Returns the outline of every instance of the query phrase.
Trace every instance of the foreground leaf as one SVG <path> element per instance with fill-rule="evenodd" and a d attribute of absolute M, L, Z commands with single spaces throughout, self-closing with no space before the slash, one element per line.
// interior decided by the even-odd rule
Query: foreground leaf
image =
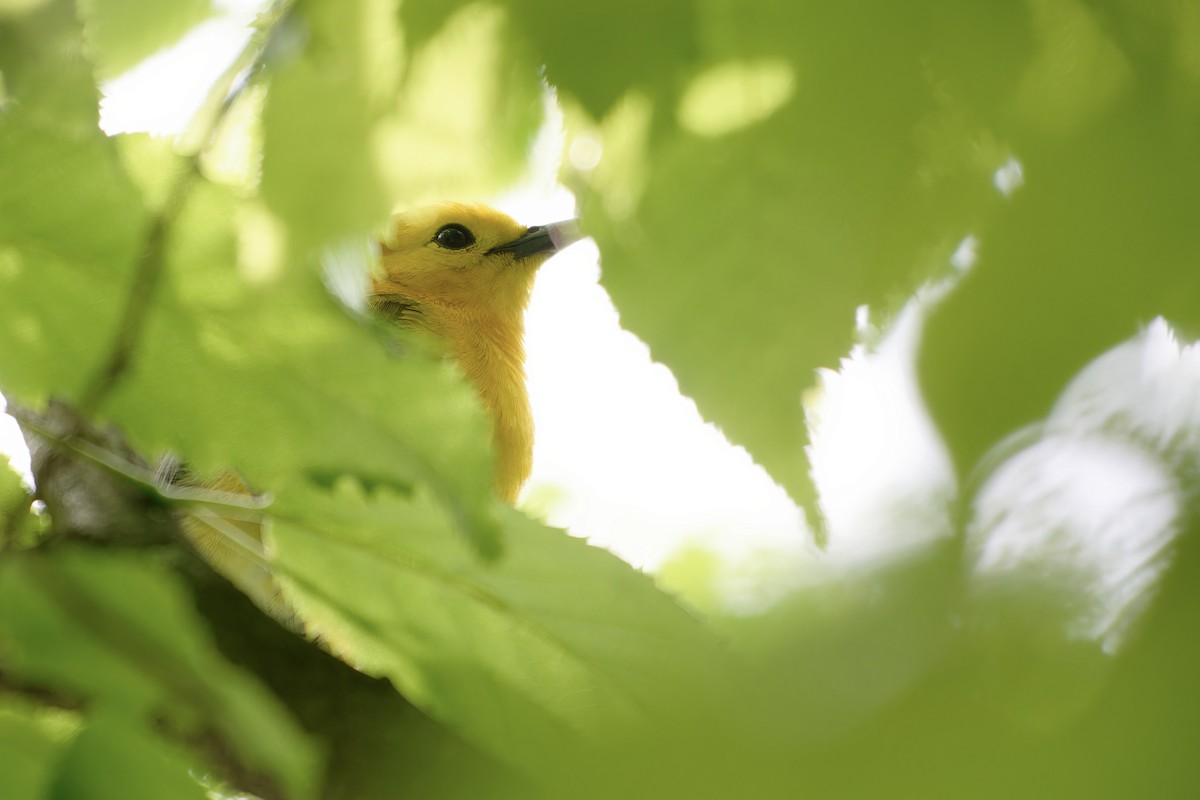
<path fill-rule="evenodd" d="M 144 58 L 173 43 L 192 27 L 207 17 L 212 12 L 212 0 L 173 0 L 169 3 L 155 0 L 82 0 L 79 4 L 81 13 L 86 22 L 86 38 L 106 78 L 115 77 Z"/>
<path fill-rule="evenodd" d="M 179 737 L 215 733 L 236 748 L 236 756 L 256 770 L 269 775 L 295 797 L 311 796 L 319 764 L 315 751 L 281 706 L 261 685 L 225 661 L 215 649 L 174 575 L 146 556 L 114 556 L 88 550 L 63 550 L 52 555 L 10 557 L 0 564 L 0 651 L 6 670 L 24 682 L 88 701 L 89 712 L 108 712 L 147 726 L 155 716 Z M 127 735 L 144 738 L 149 732 L 130 731 Z"/>
<path fill-rule="evenodd" d="M 813 500 L 803 452 L 806 438 L 801 399 L 819 367 L 833 367 L 852 343 L 858 306 L 886 313 L 921 280 L 945 271 L 955 246 L 998 200 L 988 183 L 1004 152 L 961 99 L 941 90 L 941 73 L 954 74 L 958 60 L 930 65 L 927 31 L 919 8 L 762 4 L 745 9 L 708 4 L 701 19 L 705 49 L 698 69 L 680 51 L 672 52 L 674 68 L 687 71 L 689 82 L 677 96 L 629 95 L 600 124 L 605 156 L 593 171 L 584 166 L 574 180 L 583 190 L 584 220 L 603 252 L 603 281 L 621 312 L 622 323 L 648 343 L 654 357 L 672 368 L 684 393 L 695 398 L 702 414 L 750 452 L 797 500 Z M 989 27 L 989 15 L 963 12 L 958 22 L 968 29 Z"/>
<path fill-rule="evenodd" d="M 447 516 L 422 493 L 407 500 L 382 487 L 369 494 L 345 480 L 331 494 L 301 485 L 280 499 L 273 540 L 289 597 L 311 629 L 347 660 L 372 674 L 386 675 L 412 701 L 483 748 L 535 775 L 563 777 L 585 752 L 624 733 L 639 731 L 682 700 L 702 705 L 715 650 L 702 628 L 644 577 L 609 554 L 510 511 L 504 512 L 506 554 L 491 566 L 482 564 L 450 533 Z"/>
<path fill-rule="evenodd" d="M 9 696 L 0 700 L 0 794 L 10 800 L 38 800 L 46 796 L 47 789 L 51 785 L 56 767 L 78 726 L 78 721 L 73 713 L 64 711 L 41 709 L 30 703 L 15 702 Z"/>

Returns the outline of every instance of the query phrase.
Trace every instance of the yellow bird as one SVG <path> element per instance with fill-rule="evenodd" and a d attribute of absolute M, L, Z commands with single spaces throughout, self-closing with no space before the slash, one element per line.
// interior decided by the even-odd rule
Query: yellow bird
<path fill-rule="evenodd" d="M 581 237 L 575 220 L 527 228 L 494 208 L 476 204 L 441 204 L 396 216 L 384 242 L 377 276 L 373 277 L 370 306 L 402 326 L 426 331 L 444 342 L 468 379 L 472 382 L 492 420 L 496 461 L 495 486 L 498 496 L 513 504 L 532 467 L 533 421 L 525 382 L 524 319 L 536 271 L 554 253 Z"/>
<path fill-rule="evenodd" d="M 401 214 L 393 219 L 369 293 L 369 306 L 401 326 L 426 331 L 441 340 L 478 392 L 492 420 L 496 467 L 494 485 L 498 496 L 513 504 L 532 466 L 533 424 L 524 373 L 524 317 L 537 268 L 558 250 L 581 237 L 575 220 L 527 228 L 500 212 L 483 205 L 445 204 Z M 287 626 L 298 629 L 299 624 L 281 594 L 269 564 L 262 555 L 262 521 L 254 515 L 234 517 L 203 506 L 181 517 L 183 531 L 195 550 L 262 609 Z M 226 472 L 207 480 L 183 482 L 233 499 L 252 492 L 236 473 Z"/>

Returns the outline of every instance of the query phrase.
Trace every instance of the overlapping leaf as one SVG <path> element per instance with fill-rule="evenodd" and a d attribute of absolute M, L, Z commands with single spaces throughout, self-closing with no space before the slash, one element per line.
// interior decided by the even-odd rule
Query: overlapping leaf
<path fill-rule="evenodd" d="M 212 10 L 212 0 L 175 0 L 171 2 L 158 2 L 154 0 L 80 0 L 80 11 L 87 24 L 85 36 L 104 77 L 110 78 L 133 66 L 140 60 L 173 43 L 188 30 L 208 16 Z"/>
<path fill-rule="evenodd" d="M 405 499 L 383 486 L 369 493 L 345 480 L 329 492 L 308 486 L 280 499 L 273 540 L 289 596 L 313 630 L 346 659 L 372 673 L 388 676 L 408 698 L 492 753 L 532 773 L 558 777 L 592 747 L 613 743 L 615 737 L 660 722 L 664 711 L 705 704 L 717 660 L 715 648 L 697 623 L 639 574 L 609 554 L 510 511 L 503 514 L 506 550 L 499 562 L 484 566 L 451 534 L 445 514 L 422 493 Z"/>
<path fill-rule="evenodd" d="M 274 697 L 257 682 L 225 661 L 217 652 L 174 575 L 144 556 L 113 556 L 84 551 L 61 551 L 52 557 L 27 555 L 0 563 L 0 641 L 6 666 L 18 680 L 88 702 L 92 713 L 104 712 L 146 726 L 159 714 L 184 737 L 215 730 L 236 748 L 251 766 L 270 775 L 294 797 L 310 796 L 319 765 L 315 750 Z M 184 766 L 175 766 L 176 783 L 189 783 Z M 125 723 L 121 736 L 147 737 Z M 141 745 L 127 747 L 126 757 L 134 758 Z M 108 795 L 120 786 L 115 775 Z M 104 748 L 103 736 L 93 744 Z"/>
<path fill-rule="evenodd" d="M 604 161 L 577 177 L 585 192 L 585 222 L 602 247 L 605 284 L 622 314 L 622 323 L 649 343 L 654 357 L 669 365 L 705 415 L 751 452 L 797 499 L 812 499 L 802 452 L 805 437 L 801 399 L 817 367 L 832 367 L 850 347 L 858 305 L 886 311 L 921 279 L 940 272 L 956 245 L 995 201 L 987 182 L 1002 153 L 962 101 L 942 89 L 942 71 L 952 72 L 954 64 L 933 66 L 924 55 L 929 48 L 920 8 L 875 9 L 873 25 L 859 25 L 856 9 L 762 4 L 742 9 L 715 4 L 702 7 L 703 69 L 690 69 L 681 94 L 632 96 L 603 122 Z M 678 70 L 690 65 L 686 53 L 675 50 L 672 65 Z M 967 25 L 989 21 L 963 14 Z"/>

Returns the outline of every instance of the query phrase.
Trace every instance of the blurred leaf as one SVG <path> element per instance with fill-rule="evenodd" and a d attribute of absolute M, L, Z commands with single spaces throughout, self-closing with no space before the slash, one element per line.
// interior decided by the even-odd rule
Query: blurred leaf
<path fill-rule="evenodd" d="M 192 774 L 198 765 L 181 750 L 158 735 L 122 720 L 103 719 L 88 724 L 69 746 L 57 766 L 56 778 L 47 796 L 86 800 L 159 800 L 171 798 L 204 800 L 208 795 Z"/>
<path fill-rule="evenodd" d="M 0 553 L 9 548 L 22 548 L 31 546 L 42 532 L 43 519 L 34 514 L 31 506 L 33 499 L 23 480 L 5 459 L 0 458 L 7 463 L 0 465 Z"/>
<path fill-rule="evenodd" d="M 995 201 L 987 183 L 1003 152 L 957 98 L 944 91 L 927 63 L 923 19 L 912 7 L 872 8 L 873 24 L 859 25 L 860 8 L 761 4 L 745 7 L 710 2 L 702 18 L 706 63 L 679 107 L 652 109 L 661 136 L 646 139 L 644 155 L 625 159 L 625 181 L 613 181 L 604 161 L 611 157 L 608 138 L 595 183 L 582 173 L 584 219 L 603 250 L 603 281 L 622 314 L 622 323 L 649 343 L 654 357 L 673 368 L 683 392 L 695 398 L 703 414 L 751 452 L 797 499 L 812 500 L 802 448 L 806 440 L 800 400 L 817 367 L 834 365 L 851 345 L 856 307 L 865 304 L 887 311 L 919 281 L 944 270 L 956 245 Z M 612 185 L 634 189 L 615 197 Z"/>
<path fill-rule="evenodd" d="M 1038 52 L 1022 76 L 1015 99 L 1017 113 L 1030 125 L 1058 133 L 1066 133 L 1078 128 L 1128 88 L 1131 78 L 1130 65 L 1084 3 L 1073 0 L 1041 0 L 1029 3 Z"/>
<path fill-rule="evenodd" d="M 372 140 L 373 128 L 393 94 L 400 72 L 395 0 L 350 0 L 340 3 L 300 2 L 275 27 L 274 42 L 290 42 L 301 52 L 280 55 L 273 67 L 263 118 L 263 154 L 262 197 L 288 228 L 291 258 L 303 259 L 315 248 L 354 234 L 364 235 L 383 222 L 389 208 L 381 186 Z"/>
<path fill-rule="evenodd" d="M 536 66 L 514 35 L 513 24 L 499 8 L 476 2 L 443 20 L 435 35 L 423 39 L 411 57 L 397 101 L 376 132 L 379 166 L 390 196 L 405 204 L 496 194 L 518 180 L 526 168 L 529 151 L 544 115 L 544 89 Z M 410 5 L 403 5 L 405 21 L 410 17 Z M 413 15 L 420 17 L 423 10 L 419 4 Z"/>
<path fill-rule="evenodd" d="M 88 64 L 79 56 L 79 31 L 68 4 L 56 3 L 15 22 L 0 21 L 0 65 L 9 95 L 8 106 L 0 118 L 0 158 L 5 164 L 5 180 L 0 183 L 0 243 L 30 247 L 109 272 L 110 277 L 132 260 L 144 215 L 136 192 L 122 173 L 112 146 L 98 127 L 98 98 Z"/>
<path fill-rule="evenodd" d="M 149 56 L 173 43 L 192 27 L 212 14 L 212 0 L 171 0 L 165 3 L 158 0 L 79 0 L 80 14 L 85 23 L 85 38 L 101 70 L 101 78 L 112 78 Z"/>
<path fill-rule="evenodd" d="M 21 477 L 13 468 L 7 458 L 3 458 L 3 462 L 0 466 L 0 509 L 5 509 L 11 507 L 11 505 L 30 497 L 23 484 Z"/>
<path fill-rule="evenodd" d="M 646 3 L 629 0 L 604 3 L 550 3 L 537 0 L 509 0 L 517 30 L 545 64 L 548 82 L 578 99 L 592 116 L 598 118 L 605 114 L 616 100 L 630 88 L 642 88 L 668 96 L 680 74 L 698 57 L 697 5 L 681 0 Z"/>
<path fill-rule="evenodd" d="M 147 209 L 161 213 L 169 200 L 172 189 L 188 169 L 188 162 L 177 153 L 175 143 L 170 137 L 161 137 L 143 133 L 110 136 L 110 141 L 114 144 L 120 166 L 125 172 L 125 180 L 137 188 Z"/>
<path fill-rule="evenodd" d="M 98 94 L 90 64 L 84 57 L 80 25 L 75 16 L 75 5 L 69 0 L 49 0 L 20 15 L 0 16 L 0 71 L 4 78 L 4 113 L 0 118 L 0 128 L 16 117 L 38 125 L 57 129 L 63 137 L 74 140 L 98 134 Z M 5 158 L 6 168 L 18 162 Z"/>
<path fill-rule="evenodd" d="M 328 494 L 309 486 L 282 497 L 273 538 L 289 597 L 309 626 L 342 657 L 373 674 L 386 675 L 413 702 L 478 745 L 537 777 L 569 777 L 580 756 L 624 733 L 638 731 L 681 701 L 704 705 L 707 679 L 717 654 L 707 634 L 648 580 L 608 553 L 505 510 L 506 551 L 494 565 L 483 565 L 450 533 L 447 517 L 421 492 L 406 500 L 382 487 L 369 494 L 350 481 L 342 481 Z"/>
<path fill-rule="evenodd" d="M 19 250 L 0 250 L 0 346 L 6 354 L 0 365 L 0 382 L 6 395 L 34 406 L 51 394 L 77 398 L 106 351 L 120 310 L 120 295 L 116 286 L 102 268 L 94 270 L 35 251 L 28 255 Z"/>
<path fill-rule="evenodd" d="M 1161 584 L 1161 590 L 1138 634 L 1117 660 L 1113 682 L 1103 697 L 1080 722 L 1057 764 L 1070 770 L 1078 796 L 1128 797 L 1132 793 L 1146 792 L 1146 796 L 1183 797 L 1192 793 L 1198 784 L 1193 754 L 1186 745 L 1200 736 L 1200 692 L 1196 691 L 1194 676 L 1200 667 L 1200 645 L 1192 634 L 1200 614 L 1200 521 L 1193 508 L 1190 517 L 1180 522 L 1180 538 L 1171 569 Z"/>
<path fill-rule="evenodd" d="M 183 735 L 215 732 L 237 748 L 237 755 L 253 768 L 270 775 L 294 797 L 311 796 L 319 763 L 314 750 L 277 701 L 252 679 L 229 664 L 215 650 L 175 576 L 145 556 L 114 556 L 91 550 L 59 550 L 53 557 L 28 555 L 0 562 L 0 641 L 4 642 L 6 669 L 24 681 L 88 700 L 89 713 L 108 711 L 148 724 L 153 716 Z"/>
<path fill-rule="evenodd" d="M 957 603 L 962 578 L 957 545 L 943 543 L 928 549 L 847 572 L 797 591 L 783 603 L 758 616 L 723 623 L 735 647 L 752 664 L 743 697 L 764 729 L 758 735 L 793 748 L 802 744 L 837 739 L 864 724 L 922 684 L 944 658 L 954 639 L 948 620 Z"/>
<path fill-rule="evenodd" d="M 473 0 L 407 0 L 401 4 L 400 12 L 406 48 L 419 49 L 441 30 L 449 18 L 459 13 L 461 9 L 472 4 Z"/>
<path fill-rule="evenodd" d="M 0 794 L 8 800 L 39 800 L 46 796 L 62 751 L 68 746 L 76 724 L 69 712 L 36 708 L 31 704 L 14 702 L 9 696 L 0 699 Z"/>
<path fill-rule="evenodd" d="M 66 395 L 78 393 L 99 361 L 116 325 L 124 285 L 131 275 L 146 216 L 137 192 L 121 168 L 115 149 L 97 126 L 97 96 L 88 65 L 79 56 L 79 30 L 69 6 L 53 4 L 16 23 L 0 25 L 0 61 L 11 96 L 10 105 L 0 117 L 0 157 L 6 165 L 5 180 L 0 183 L 0 343 L 7 355 L 0 367 L 0 382 L 10 395 L 32 405 L 53 390 Z M 59 319 L 43 312 L 37 299 L 59 311 Z M 102 288 L 91 292 L 89 283 Z"/>
<path fill-rule="evenodd" d="M 1129 98 L 1100 120 L 1059 143 L 1034 140 L 1020 152 L 1027 185 L 1017 191 L 1006 211 L 983 233 L 978 266 L 933 314 L 927 328 L 919 364 L 923 391 L 961 471 L 969 470 L 988 447 L 1019 427 L 1041 418 L 1073 375 L 1088 362 L 1161 314 L 1188 333 L 1200 332 L 1200 314 L 1192 298 L 1200 296 L 1200 275 L 1193 256 L 1200 244 L 1190 210 L 1200 206 L 1200 158 L 1194 145 L 1195 124 L 1143 95 Z"/>

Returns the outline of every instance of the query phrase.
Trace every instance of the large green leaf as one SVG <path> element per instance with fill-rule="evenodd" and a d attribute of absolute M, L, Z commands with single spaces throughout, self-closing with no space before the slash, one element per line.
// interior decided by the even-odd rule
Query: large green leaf
<path fill-rule="evenodd" d="M 563 778 L 589 749 L 612 744 L 615 737 L 641 731 L 684 702 L 700 707 L 711 697 L 708 681 L 717 653 L 699 625 L 637 572 L 607 553 L 509 510 L 503 514 L 506 551 L 496 563 L 484 566 L 451 534 L 445 513 L 422 492 L 405 499 L 382 486 L 370 492 L 345 479 L 330 492 L 303 486 L 280 498 L 272 539 L 289 597 L 314 632 L 359 669 L 389 677 L 410 700 L 485 749 L 537 776 Z"/>
<path fill-rule="evenodd" d="M 928 325 L 920 360 L 922 388 L 961 470 L 968 471 L 987 448 L 1017 428 L 1041 418 L 1070 378 L 1088 362 L 1161 314 L 1190 334 L 1200 331 L 1198 252 L 1200 241 L 1191 211 L 1200 206 L 1200 156 L 1195 145 L 1199 122 L 1196 76 L 1157 63 L 1159 50 L 1170 46 L 1166 31 L 1154 32 L 1155 55 L 1119 49 L 1084 8 L 1076 7 L 1066 19 L 1037 17 L 1043 48 L 1011 101 L 1016 111 L 1008 124 L 1027 184 L 1016 190 L 1006 208 L 981 232 L 979 265 L 935 311 Z M 1041 75 L 1053 66 L 1054 81 Z"/>
<path fill-rule="evenodd" d="M 601 117 L 628 88 L 635 86 L 656 93 L 670 93 L 681 71 L 687 69 L 699 54 L 698 5 L 681 0 L 644 3 L 628 0 L 606 3 L 557 3 L 538 0 L 508 0 L 518 32 L 544 61 L 547 79 L 579 100 L 592 116 Z"/>
<path fill-rule="evenodd" d="M 704 58 L 679 100 L 630 97 L 600 125 L 606 151 L 599 165 L 575 178 L 584 190 L 584 218 L 603 253 L 603 282 L 621 311 L 622 323 L 649 343 L 653 356 L 669 365 L 704 414 L 744 447 L 799 499 L 811 499 L 803 451 L 805 434 L 800 398 L 818 367 L 833 367 L 852 343 L 856 307 L 865 304 L 886 312 L 921 280 L 944 270 L 956 245 L 998 200 L 987 182 L 1004 154 L 961 99 L 943 89 L 942 74 L 953 74 L 958 61 L 931 64 L 929 34 L 920 6 L 860 8 L 854 5 L 759 4 L 745 8 L 715 2 L 703 7 Z M 991 21 L 989 15 L 960 13 L 959 23 L 978 36 Z M 686 56 L 675 52 L 676 69 L 686 68 Z"/>
<path fill-rule="evenodd" d="M 400 204 L 493 196 L 512 185 L 525 173 L 530 146 L 544 116 L 545 92 L 537 64 L 525 49 L 515 20 L 494 5 L 476 2 L 458 10 L 457 3 L 405 3 L 401 7 L 409 53 L 404 78 L 394 104 L 379 126 L 376 137 L 378 167 L 387 184 L 389 195 Z"/>
<path fill-rule="evenodd" d="M 79 52 L 79 29 L 67 3 L 53 3 L 29 16 L 11 21 L 0 18 L 0 64 L 9 98 L 4 113 L 0 115 L 0 157 L 5 165 L 5 179 L 0 185 L 0 243 L 33 248 L 42 253 L 71 258 L 99 274 L 114 278 L 133 261 L 144 216 L 138 196 L 120 168 L 115 150 L 98 127 L 98 97 L 89 66 Z"/>
<path fill-rule="evenodd" d="M 267 52 L 271 74 L 269 94 L 263 114 L 263 156 L 262 197 L 288 228 L 292 257 L 301 260 L 313 249 L 353 234 L 366 234 L 382 221 L 390 208 L 382 190 L 371 139 L 374 126 L 393 94 L 399 71 L 395 0 L 353 0 L 343 3 L 302 2 L 295 5 L 275 27 Z"/>
<path fill-rule="evenodd" d="M 114 77 L 144 58 L 171 44 L 197 23 L 208 17 L 212 10 L 212 0 L 173 0 L 164 3 L 159 0 L 79 0 L 80 14 L 86 22 L 85 36 L 105 78 Z"/>
<path fill-rule="evenodd" d="M 14 398 L 33 403 L 51 392 L 77 396 L 98 367 L 117 326 L 123 287 L 131 277 L 147 216 L 137 191 L 123 172 L 115 149 L 97 126 L 97 95 L 89 67 L 79 54 L 79 29 L 68 4 L 55 3 L 25 18 L 0 24 L 0 64 L 12 99 L 0 119 L 0 157 L 5 163 L 5 180 L 0 183 L 0 318 L 0 346 L 6 356 L 0 364 L 0 383 Z M 43 312 L 46 307 L 56 309 L 60 316 Z"/>
<path fill-rule="evenodd" d="M 0 793 L 10 800 L 38 800 L 46 796 L 46 790 L 52 781 L 56 765 L 79 724 L 72 712 L 39 708 L 31 703 L 18 702 L 6 697 L 0 703 Z"/>
<path fill-rule="evenodd" d="M 4 77 L 4 124 L 14 118 L 22 118 L 60 129 L 67 138 L 81 138 L 97 134 L 99 93 L 94 82 L 91 65 L 84 56 L 80 25 L 76 18 L 74 4 L 68 0 L 51 0 L 10 15 L 0 15 L 0 70 Z M 5 158 L 6 168 L 19 163 Z"/>
<path fill-rule="evenodd" d="M 315 751 L 275 698 L 253 679 L 228 663 L 215 649 L 176 577 L 155 561 L 143 556 L 114 556 L 94 551 L 70 550 L 47 556 L 10 557 L 0 564 L 0 644 L 6 672 L 31 685 L 47 687 L 87 702 L 90 713 L 112 713 L 148 725 L 153 716 L 159 716 L 182 736 L 216 733 L 234 746 L 244 763 L 269 775 L 295 797 L 311 796 L 319 764 Z"/>
<path fill-rule="evenodd" d="M 179 747 L 141 726 L 130 725 L 127 720 L 106 719 L 87 726 L 67 747 L 47 796 L 77 798 L 81 800 L 156 800 L 167 797 L 185 800 L 202 800 L 209 796 L 196 778 L 198 764 Z"/>

